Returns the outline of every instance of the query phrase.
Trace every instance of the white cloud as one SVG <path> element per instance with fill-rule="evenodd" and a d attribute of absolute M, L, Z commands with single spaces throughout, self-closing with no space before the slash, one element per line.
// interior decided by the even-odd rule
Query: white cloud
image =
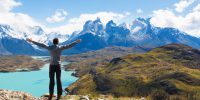
<path fill-rule="evenodd" d="M 125 12 L 126 17 L 127 16 L 131 15 L 131 13 L 129 12 Z"/>
<path fill-rule="evenodd" d="M 180 0 L 180 2 L 174 4 L 175 8 L 176 6 L 175 10 L 178 12 L 182 12 L 193 3 L 194 3 L 195 0 Z"/>
<path fill-rule="evenodd" d="M 99 17 L 104 25 L 109 21 L 112 20 L 116 22 L 117 23 L 119 23 L 123 18 L 127 18 L 125 17 L 130 15 L 130 13 L 128 12 L 126 12 L 122 14 L 122 13 L 106 12 L 99 12 L 92 14 L 87 14 L 89 13 L 82 14 L 78 17 L 69 19 L 66 25 L 65 25 L 58 27 L 52 28 L 49 30 L 54 31 L 58 31 L 62 30 L 62 32 L 69 34 L 70 34 L 75 31 L 80 31 L 83 27 L 84 23 L 89 20 L 94 20 L 98 17 Z"/>
<path fill-rule="evenodd" d="M 0 0 L 0 13 L 3 13 L 8 12 L 15 7 L 22 5 L 20 2 L 16 2 L 15 0 Z"/>
<path fill-rule="evenodd" d="M 21 5 L 23 5 L 19 2 L 14 1 L 16 0 L 0 0 L 0 24 L 5 24 L 9 25 L 15 29 L 22 32 L 28 32 L 29 27 L 37 26 L 41 26 L 45 31 L 49 32 L 54 31 L 59 32 L 65 34 L 70 34 L 75 31 L 80 31 L 87 20 L 94 20 L 98 17 L 99 17 L 104 25 L 110 20 L 113 20 L 118 23 L 122 21 L 127 18 L 130 14 L 129 12 L 122 13 L 106 12 L 100 12 L 89 14 L 88 13 L 82 14 L 80 16 L 72 18 L 66 21 L 66 24 L 61 26 L 55 27 L 49 27 L 42 24 L 27 14 L 21 13 L 16 13 L 12 12 L 12 9 Z M 155 26 L 164 27 L 172 27 L 177 28 L 191 35 L 200 37 L 200 28 L 199 30 L 200 22 L 200 16 L 199 18 L 200 12 L 200 4 L 197 5 L 197 6 L 192 9 L 189 13 L 184 16 L 178 15 L 172 10 L 168 9 L 162 9 L 154 11 L 152 16 L 151 23 L 155 25 Z M 178 4 L 180 4 L 184 5 L 184 3 L 179 3 L 183 1 L 185 0 L 181 0 L 181 1 L 174 5 L 176 5 L 176 9 L 186 8 L 186 6 L 180 6 L 179 8 Z M 55 15 L 64 15 L 65 17 L 60 19 L 65 20 L 66 20 L 67 12 L 65 11 L 61 11 L 61 14 L 56 14 L 55 12 Z M 51 17 L 51 22 L 62 21 L 52 16 Z M 138 10 L 138 12 L 142 12 L 139 9 Z M 57 20 L 52 20 L 55 18 Z M 179 11 L 183 11 L 181 10 L 176 10 Z"/>
<path fill-rule="evenodd" d="M 200 4 L 199 4 L 192 10 L 195 12 L 200 12 Z"/>
<path fill-rule="evenodd" d="M 47 17 L 46 20 L 47 22 L 52 23 L 61 22 L 65 20 L 67 15 L 69 14 L 63 9 L 57 9 L 55 13 L 53 13 L 55 14 L 50 17 Z"/>
<path fill-rule="evenodd" d="M 200 12 L 200 4 L 197 5 L 197 6 L 193 8 L 193 10 L 184 16 L 178 15 L 171 10 L 167 9 L 162 10 L 164 9 L 158 10 L 153 12 L 153 15 L 151 19 L 151 23 L 155 25 L 155 26 L 164 27 L 172 27 L 177 28 L 191 35 L 195 36 L 200 37 L 200 28 L 199 30 L 200 22 L 200 16 L 199 18 Z"/>
<path fill-rule="evenodd" d="M 11 27 L 16 28 L 14 29 L 21 31 L 19 30 L 24 31 L 26 32 L 28 27 L 31 27 L 36 26 L 41 24 L 33 19 L 33 18 L 26 14 L 19 13 L 15 13 L 9 12 L 10 13 L 5 13 L 1 14 L 0 12 L 0 23 L 3 24 L 11 25 Z"/>
<path fill-rule="evenodd" d="M 1 6 L 0 13 L 0 24 L 4 24 L 9 25 L 17 31 L 21 32 L 25 32 L 29 33 L 29 31 L 30 27 L 39 26 L 40 26 L 48 33 L 53 32 L 51 31 L 58 32 L 65 34 L 70 34 L 75 31 L 80 31 L 83 27 L 84 23 L 88 20 L 94 20 L 98 17 L 99 17 L 104 25 L 108 22 L 108 21 L 113 20 L 117 23 L 118 23 L 131 14 L 130 12 L 119 13 L 109 12 L 105 12 L 89 13 L 85 13 L 80 15 L 80 16 L 72 18 L 66 21 L 66 24 L 61 26 L 55 27 L 48 27 L 46 24 L 46 26 L 40 22 L 39 22 L 27 14 L 21 13 L 16 13 L 12 12 L 12 9 L 21 5 L 22 5 L 22 3 L 15 0 L 0 0 L 0 8 Z M 69 14 L 67 12 L 61 9 L 57 9 L 59 10 L 56 10 L 55 14 L 48 18 L 46 19 L 50 22 L 59 22 L 65 20 L 66 20 L 66 16 Z"/>
<path fill-rule="evenodd" d="M 20 32 L 24 32 L 29 33 L 29 31 L 30 27 L 39 26 L 40 26 L 48 33 L 53 32 L 51 31 L 58 32 L 65 34 L 70 34 L 75 31 L 80 31 L 87 20 L 94 20 L 98 17 L 101 19 L 102 23 L 106 24 L 109 20 L 114 20 L 115 22 L 119 22 L 124 18 L 127 16 L 131 15 L 130 14 L 129 12 L 122 13 L 106 12 L 99 12 L 91 14 L 85 13 L 80 15 L 80 16 L 72 18 L 66 21 L 66 24 L 61 26 L 55 27 L 48 27 L 46 24 L 46 26 L 36 20 L 27 14 L 21 13 L 16 13 L 12 12 L 12 8 L 13 10 L 15 6 L 16 7 L 22 5 L 20 2 L 16 2 L 15 0 L 0 0 L 0 6 L 2 11 L 0 13 L 0 24 L 4 24 L 9 25 L 16 31 Z M 64 20 L 67 15 L 67 12 L 61 9 L 60 9 L 56 11 L 55 14 L 47 19 L 50 22 L 58 22 Z M 4 10 L 4 11 L 2 10 L 3 8 Z"/>
<path fill-rule="evenodd" d="M 143 10 L 140 8 L 135 11 L 139 14 L 143 13 Z"/>
<path fill-rule="evenodd" d="M 11 10 L 18 6 L 22 5 L 21 3 L 16 1 L 17 0 L 0 0 L 0 24 L 4 24 L 9 25 L 17 31 L 19 31 L 28 32 L 28 28 L 31 27 L 40 25 L 38 26 L 42 26 L 42 25 L 30 16 L 26 14 L 20 13 L 13 13 Z"/>

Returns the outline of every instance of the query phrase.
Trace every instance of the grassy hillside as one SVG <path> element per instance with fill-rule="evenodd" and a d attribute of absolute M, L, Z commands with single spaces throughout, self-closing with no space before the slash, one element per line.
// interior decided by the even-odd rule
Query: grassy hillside
<path fill-rule="evenodd" d="M 109 63 L 102 65 L 94 65 L 92 69 L 87 73 L 81 75 L 79 80 L 70 86 L 69 89 L 71 94 L 78 94 L 82 95 L 89 94 L 96 96 L 100 94 L 112 95 L 118 97 L 145 97 L 156 100 L 168 99 L 175 100 L 173 99 L 184 100 L 200 100 L 200 51 L 192 48 L 188 46 L 180 44 L 170 44 L 165 46 L 154 49 L 147 53 L 139 54 L 129 54 L 129 55 L 112 59 Z"/>
<path fill-rule="evenodd" d="M 82 76 L 82 75 L 87 73 L 96 66 L 102 66 L 107 64 L 108 62 L 114 58 L 123 56 L 128 54 L 137 53 L 141 53 L 146 52 L 150 50 L 150 48 L 142 47 L 138 46 L 130 48 L 124 47 L 120 47 L 114 46 L 112 47 L 108 47 L 100 50 L 94 51 L 92 51 L 85 53 L 74 55 L 66 56 L 61 59 L 64 61 L 71 62 L 70 64 L 65 66 L 65 70 L 75 70 L 77 71 L 76 76 Z"/>

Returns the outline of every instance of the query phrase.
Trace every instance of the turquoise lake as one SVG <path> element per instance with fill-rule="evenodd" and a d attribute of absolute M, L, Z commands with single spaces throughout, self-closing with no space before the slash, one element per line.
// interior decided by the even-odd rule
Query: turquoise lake
<path fill-rule="evenodd" d="M 37 71 L 21 72 L 16 72 L 4 73 L 0 73 L 0 89 L 3 89 L 14 90 L 26 92 L 31 94 L 34 96 L 39 97 L 44 94 L 49 92 L 48 88 L 49 86 L 49 64 L 45 64 L 41 69 L 42 70 Z M 70 75 L 74 72 L 72 71 L 64 71 L 64 69 L 62 69 L 62 73 L 61 76 L 63 89 L 65 88 L 74 82 L 79 78 L 72 76 Z M 36 59 L 46 60 L 48 58 L 46 57 L 32 57 Z M 56 84 L 54 88 L 54 93 L 56 93 L 57 92 L 56 87 L 57 89 Z M 63 65 L 69 64 L 66 62 L 64 62 L 61 64 L 63 68 Z"/>

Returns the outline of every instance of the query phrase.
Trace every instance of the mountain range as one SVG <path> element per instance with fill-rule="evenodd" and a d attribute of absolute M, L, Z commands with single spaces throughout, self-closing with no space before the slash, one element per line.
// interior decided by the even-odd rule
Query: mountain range
<path fill-rule="evenodd" d="M 106 47 L 115 46 L 129 47 L 138 46 L 152 48 L 172 43 L 180 43 L 185 44 L 191 46 L 195 48 L 200 48 L 200 38 L 192 36 L 175 28 L 166 27 L 164 28 L 154 26 L 150 22 L 150 18 L 144 19 L 146 18 L 137 18 L 130 24 L 125 23 L 117 24 L 112 20 L 111 20 L 104 25 L 98 17 L 96 20 L 89 20 L 84 23 L 82 31 L 75 31 L 70 35 L 57 32 L 53 32 L 47 33 L 39 26 L 31 27 L 28 32 L 20 32 L 16 31 L 8 25 L 0 25 L 0 55 L 8 55 L 12 54 L 17 55 L 48 55 L 47 51 L 34 45 L 24 40 L 28 37 L 32 37 L 36 41 L 50 45 L 52 44 L 52 39 L 56 37 L 61 40 L 61 45 L 65 45 L 78 39 L 82 39 L 82 42 L 74 47 L 68 50 L 63 52 L 63 54 L 75 54 L 93 50 L 98 50 Z"/>

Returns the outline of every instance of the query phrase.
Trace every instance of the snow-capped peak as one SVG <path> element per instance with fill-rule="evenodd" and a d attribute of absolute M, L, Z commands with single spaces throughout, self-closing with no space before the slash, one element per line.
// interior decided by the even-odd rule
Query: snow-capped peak
<path fill-rule="evenodd" d="M 1 39 L 3 37 L 11 37 L 21 39 L 23 39 L 23 36 L 24 34 L 17 31 L 16 31 L 8 25 L 0 25 L 0 35 Z"/>
<path fill-rule="evenodd" d="M 123 28 L 131 30 L 129 29 L 131 29 L 131 25 L 127 23 L 124 22 L 124 23 L 119 24 L 119 27 L 123 27 Z"/>
<path fill-rule="evenodd" d="M 35 26 L 30 29 L 31 30 L 33 34 L 38 35 L 40 35 L 44 34 L 44 30 L 39 26 Z"/>
<path fill-rule="evenodd" d="M 86 21 L 86 22 L 83 27 L 83 30 L 80 35 L 87 33 L 89 33 L 87 32 L 94 34 L 92 35 L 97 35 L 101 34 L 104 30 L 103 24 L 102 23 L 100 19 L 100 18 L 97 17 L 97 19 L 93 21 L 91 20 Z"/>
<path fill-rule="evenodd" d="M 143 18 L 138 18 L 136 19 L 132 22 L 131 29 L 132 32 L 138 32 L 140 30 L 146 30 L 147 27 L 149 23 L 149 21 Z"/>
<path fill-rule="evenodd" d="M 113 20 L 111 20 L 106 24 L 106 28 L 109 27 L 116 27 L 117 26 L 116 23 L 115 24 Z"/>

